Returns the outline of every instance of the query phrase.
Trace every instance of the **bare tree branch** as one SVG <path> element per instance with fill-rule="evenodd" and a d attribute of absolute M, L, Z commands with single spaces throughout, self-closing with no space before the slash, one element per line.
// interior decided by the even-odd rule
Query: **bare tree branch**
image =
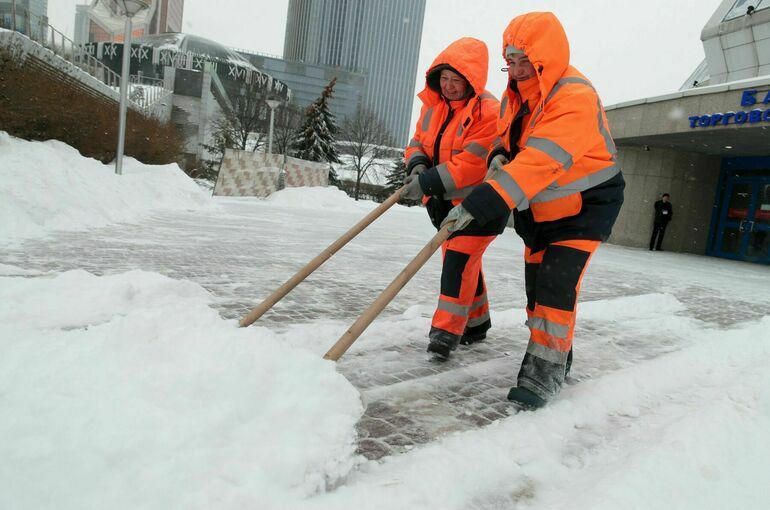
<path fill-rule="evenodd" d="M 250 148 L 255 151 L 264 144 L 266 136 L 264 132 L 269 118 L 269 108 L 266 103 L 267 95 L 256 81 L 249 84 L 244 84 L 239 93 L 232 102 L 232 109 L 228 108 L 224 109 L 224 117 L 227 125 L 221 122 L 217 123 L 218 128 L 227 130 L 229 134 L 228 138 L 233 140 L 234 148 L 245 150 Z"/>
<path fill-rule="evenodd" d="M 298 133 L 303 116 L 302 111 L 296 104 L 290 103 L 284 107 L 277 109 L 276 114 L 277 116 L 274 128 L 273 144 L 279 154 L 283 154 L 293 156 L 291 152 L 291 147 Z"/>
<path fill-rule="evenodd" d="M 359 108 L 353 117 L 346 118 L 340 129 L 340 139 L 345 146 L 345 152 L 351 154 L 356 172 L 356 182 L 354 194 L 355 201 L 359 198 L 361 180 L 378 160 L 387 155 L 391 141 L 391 136 L 377 116 L 372 112 L 364 108 Z"/>

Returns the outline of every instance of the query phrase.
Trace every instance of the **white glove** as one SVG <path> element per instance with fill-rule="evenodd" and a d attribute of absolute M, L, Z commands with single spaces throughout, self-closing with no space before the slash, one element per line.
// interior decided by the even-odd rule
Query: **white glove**
<path fill-rule="evenodd" d="M 401 194 L 401 199 L 405 199 L 415 201 L 421 201 L 424 195 L 419 182 L 419 174 L 413 173 L 404 180 L 404 188 Z"/>
<path fill-rule="evenodd" d="M 419 164 L 415 165 L 410 173 L 410 176 L 414 176 L 418 175 L 423 172 L 427 169 L 427 166 L 423 164 Z"/>
<path fill-rule="evenodd" d="M 475 219 L 461 204 L 456 206 L 449 212 L 447 216 L 441 224 L 441 228 L 448 224 L 448 228 L 449 232 L 455 232 L 463 229 Z M 449 224 L 450 222 L 454 223 Z"/>
<path fill-rule="evenodd" d="M 499 171 L 503 171 L 503 166 L 509 162 L 505 155 L 499 154 L 493 158 L 489 165 L 488 171 L 487 173 L 487 177 L 490 177 Z"/>

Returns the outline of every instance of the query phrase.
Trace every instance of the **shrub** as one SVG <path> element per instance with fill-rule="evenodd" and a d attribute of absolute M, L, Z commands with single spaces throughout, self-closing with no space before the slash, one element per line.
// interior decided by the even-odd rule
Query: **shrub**
<path fill-rule="evenodd" d="M 88 87 L 64 73 L 46 66 L 32 56 L 22 64 L 8 52 L 0 50 L 0 129 L 14 136 L 29 140 L 60 140 L 75 148 L 84 156 L 94 158 L 106 163 L 114 160 L 117 148 L 119 105 L 116 101 Z M 171 123 L 163 123 L 154 118 L 149 118 L 129 109 L 126 126 L 125 154 L 147 164 L 164 164 L 182 161 L 184 142 L 182 136 Z"/>

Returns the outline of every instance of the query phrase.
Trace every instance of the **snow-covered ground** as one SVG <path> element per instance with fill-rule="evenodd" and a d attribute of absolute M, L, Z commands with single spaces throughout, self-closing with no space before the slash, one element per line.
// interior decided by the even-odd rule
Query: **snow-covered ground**
<path fill-rule="evenodd" d="M 507 413 L 504 402 L 492 402 L 500 412 L 479 426 L 454 418 L 477 412 L 471 403 L 503 393 L 513 383 L 525 342 L 520 241 L 509 231 L 495 241 L 484 259 L 495 327 L 487 344 L 458 351 L 449 363 L 437 366 L 422 352 L 438 285 L 439 259 L 435 256 L 336 366 L 321 355 L 433 234 L 423 209 L 396 206 L 336 255 L 252 328 L 239 329 L 235 320 L 377 204 L 353 201 L 335 189 L 287 189 L 266 199 L 210 199 L 177 170 L 138 165 L 123 177 L 55 142 L 31 144 L 0 136 L 0 497 L 0 509 L 171 509 L 361 508 L 454 509 L 706 509 L 766 509 L 770 498 L 770 271 L 767 267 L 688 255 L 605 246 L 597 253 L 583 284 L 573 373 L 581 382 L 566 387 L 557 401 L 536 413 Z M 363 422 L 385 422 L 371 411 L 375 405 L 401 409 L 399 438 L 419 430 L 430 436 L 375 462 L 359 456 Z M 485 393 L 463 400 L 467 381 Z"/>

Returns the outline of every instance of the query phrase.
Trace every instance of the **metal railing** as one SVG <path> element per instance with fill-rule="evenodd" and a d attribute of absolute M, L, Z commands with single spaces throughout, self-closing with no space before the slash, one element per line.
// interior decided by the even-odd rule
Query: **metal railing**
<path fill-rule="evenodd" d="M 23 34 L 54 53 L 110 87 L 120 87 L 120 76 L 103 64 L 89 53 L 81 46 L 76 44 L 61 32 L 48 24 L 47 19 L 33 14 L 24 8 L 16 8 L 14 0 L 12 4 L 11 26 L 3 27 Z M 19 17 L 23 19 L 21 23 L 16 22 Z"/>
<path fill-rule="evenodd" d="M 236 53 L 242 53 L 266 57 L 274 59 L 284 60 L 282 56 L 248 49 L 232 47 L 228 48 Z"/>
<path fill-rule="evenodd" d="M 128 99 L 133 103 L 144 111 L 148 115 L 159 117 L 163 116 L 163 113 L 170 103 L 171 99 L 172 91 L 165 88 L 163 79 L 152 78 L 144 76 L 141 73 L 137 75 L 129 75 L 129 84 Z"/>

